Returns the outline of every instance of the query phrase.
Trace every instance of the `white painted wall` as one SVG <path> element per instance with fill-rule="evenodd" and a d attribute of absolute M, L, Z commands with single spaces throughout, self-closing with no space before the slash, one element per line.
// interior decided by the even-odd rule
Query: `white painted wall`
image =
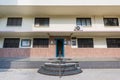
<path fill-rule="evenodd" d="M 92 40 L 94 40 L 94 48 L 107 48 L 106 39 L 106 37 L 96 37 Z"/>
<path fill-rule="evenodd" d="M 33 38 L 37 38 L 37 37 L 28 37 L 27 35 L 26 37 L 0 37 L 0 48 L 3 48 L 3 44 L 4 44 L 4 38 L 20 38 L 20 44 L 19 44 L 19 48 L 32 48 L 33 47 Z M 106 38 L 120 38 L 120 37 L 90 37 L 88 36 L 88 37 L 77 37 L 77 38 L 93 38 L 94 48 L 107 48 Z M 31 46 L 30 47 L 21 47 L 21 41 L 22 39 L 31 39 Z M 78 48 L 78 46 L 77 46 L 78 44 L 76 44 L 76 46 L 73 46 L 71 45 L 72 48 Z M 50 38 L 46 36 L 46 37 L 45 36 L 44 37 L 40 36 L 38 38 Z M 76 40 L 77 41 L 77 39 Z M 77 42 L 76 43 L 77 43 Z"/>
<path fill-rule="evenodd" d="M 0 48 L 3 48 L 4 40 L 4 38 L 20 38 L 19 47 L 20 48 L 32 48 L 33 46 L 33 39 L 36 38 L 50 38 L 48 36 L 44 36 L 34 37 L 36 36 L 32 37 L 27 36 L 25 37 L 21 37 L 18 36 L 14 37 L 0 37 Z M 29 47 L 22 47 L 21 44 L 22 39 L 30 39 L 31 41 L 31 46 Z"/>
<path fill-rule="evenodd" d="M 62 16 L 58 17 L 50 17 L 50 23 L 49 27 L 34 27 L 34 25 L 32 30 L 35 31 L 73 31 L 75 26 L 76 26 L 76 18 L 74 17 L 69 17 Z"/>
<path fill-rule="evenodd" d="M 20 41 L 19 48 L 32 48 L 33 46 L 33 38 L 37 38 L 35 37 L 29 37 L 25 36 L 27 37 L 1 37 L 0 40 L 0 48 L 3 48 L 4 40 L 4 38 L 20 38 Z M 93 38 L 94 46 L 94 48 L 107 48 L 106 41 L 106 37 L 90 37 L 91 38 Z M 31 39 L 31 46 L 29 47 L 21 47 L 21 40 L 23 39 Z M 72 48 L 77 48 L 77 44 L 76 46 L 73 46 L 71 45 Z M 82 38 L 88 38 L 88 37 L 81 37 Z M 43 38 L 43 37 L 39 37 L 39 38 Z M 45 37 L 45 38 L 49 38 L 47 37 Z M 80 37 L 79 37 L 79 38 L 80 38 Z"/>
<path fill-rule="evenodd" d="M 107 48 L 106 39 L 108 37 L 91 37 L 88 36 L 84 37 L 76 37 L 79 38 L 93 38 L 93 42 L 94 48 Z M 77 46 L 73 46 L 71 45 L 72 48 L 78 48 L 78 44 L 75 45 Z M 76 41 L 76 43 L 77 43 L 77 42 Z"/>
<path fill-rule="evenodd" d="M 48 16 L 50 19 L 50 23 L 49 27 L 41 27 L 43 26 L 39 27 L 35 27 L 34 24 L 34 18 L 36 17 L 23 17 L 22 26 L 15 26 L 17 27 L 13 26 L 15 27 L 9 26 L 7 26 L 7 17 L 4 17 L 0 18 L 0 31 L 10 31 L 17 32 L 15 31 L 20 32 L 24 32 L 39 31 L 74 31 L 76 24 L 76 18 L 79 17 L 83 17 L 81 16 Z M 83 31 L 120 31 L 120 26 L 104 26 L 103 17 L 105 16 L 91 16 L 92 22 L 92 26 L 88 27 L 83 27 Z M 120 20 L 119 16 L 116 18 L 119 18 L 119 23 L 120 25 Z M 88 17 L 90 17 L 89 15 Z"/>
<path fill-rule="evenodd" d="M 0 48 L 3 48 L 4 38 L 0 37 Z"/>
<path fill-rule="evenodd" d="M 118 16 L 102 16 L 100 17 L 96 17 L 96 21 L 95 19 L 96 23 L 95 29 L 97 30 L 104 31 L 119 31 L 120 29 L 120 19 L 119 21 L 120 17 Z M 104 23 L 103 18 L 118 18 L 119 22 L 119 26 L 104 26 Z"/>
<path fill-rule="evenodd" d="M 12 32 L 19 31 L 32 31 L 32 26 L 34 23 L 33 24 L 33 20 L 34 19 L 30 18 L 25 17 L 27 18 L 23 18 L 22 22 L 22 26 L 7 26 L 7 17 L 3 17 L 5 18 L 1 18 L 0 22 L 1 20 L 0 25 L 0 31 L 14 31 Z"/>
<path fill-rule="evenodd" d="M 0 19 L 0 31 L 14 31 L 12 32 L 16 31 L 20 32 L 25 31 L 29 32 L 32 31 L 73 31 L 76 24 L 76 18 L 74 17 L 66 17 L 62 16 L 64 17 L 50 17 L 50 25 L 47 27 L 41 27 L 43 26 L 39 27 L 36 27 L 34 24 L 34 18 L 36 17 L 23 17 L 22 26 L 7 26 L 7 17 L 4 17 Z"/>
<path fill-rule="evenodd" d="M 120 1 L 118 0 L 0 0 L 0 5 L 120 5 Z"/>

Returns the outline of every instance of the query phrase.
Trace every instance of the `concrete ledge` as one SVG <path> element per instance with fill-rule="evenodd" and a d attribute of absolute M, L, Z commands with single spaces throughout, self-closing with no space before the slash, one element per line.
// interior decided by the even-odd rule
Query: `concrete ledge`
<path fill-rule="evenodd" d="M 39 68 L 43 65 L 45 65 L 43 64 L 49 61 L 12 61 L 14 62 L 10 61 L 0 61 L 0 68 L 3 69 L 8 69 L 13 68 L 14 69 L 18 68 L 23 69 L 38 68 Z M 119 69 L 120 67 L 120 61 L 79 61 L 79 66 L 80 64 L 81 69 Z"/>

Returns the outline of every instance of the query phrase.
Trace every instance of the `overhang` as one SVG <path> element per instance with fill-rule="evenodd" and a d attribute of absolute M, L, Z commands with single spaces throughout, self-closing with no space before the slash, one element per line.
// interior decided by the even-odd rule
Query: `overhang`
<path fill-rule="evenodd" d="M 71 15 L 78 16 L 76 15 L 80 16 L 78 15 L 91 16 L 101 15 L 103 16 L 105 15 L 110 16 L 108 15 L 119 16 L 120 14 L 120 6 L 28 6 L 30 5 L 26 6 L 22 5 L 23 6 L 6 6 L 8 5 L 4 6 L 5 5 L 1 6 L 0 7 L 0 17 L 5 16 L 58 16 L 63 15 L 61 16 L 66 15 Z"/>
<path fill-rule="evenodd" d="M 52 31 L 51 32 L 47 31 L 48 32 L 0 32 L 0 37 L 39 37 L 44 36 L 42 37 L 46 36 L 50 37 L 48 36 L 66 36 L 77 37 L 75 36 L 82 37 L 120 37 L 120 31 L 83 31 L 85 32 L 79 31 L 73 31 L 69 32 L 59 31 L 58 32 Z"/>

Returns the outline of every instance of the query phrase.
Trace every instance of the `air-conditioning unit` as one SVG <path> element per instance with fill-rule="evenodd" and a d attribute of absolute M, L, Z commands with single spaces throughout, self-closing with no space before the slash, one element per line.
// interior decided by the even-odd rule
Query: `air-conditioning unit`
<path fill-rule="evenodd" d="M 83 30 L 83 27 L 79 25 L 78 24 L 75 28 L 75 31 L 78 31 Z"/>
<path fill-rule="evenodd" d="M 35 24 L 35 27 L 39 27 L 40 25 L 39 24 Z"/>

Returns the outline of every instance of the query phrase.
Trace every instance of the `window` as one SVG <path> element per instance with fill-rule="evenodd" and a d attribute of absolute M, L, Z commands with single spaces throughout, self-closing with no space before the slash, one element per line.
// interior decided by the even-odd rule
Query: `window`
<path fill-rule="evenodd" d="M 31 45 L 31 40 L 29 39 L 22 39 L 21 42 L 21 46 L 24 47 L 30 47 Z"/>
<path fill-rule="evenodd" d="M 118 26 L 119 25 L 118 18 L 104 18 L 104 25 L 107 26 Z"/>
<path fill-rule="evenodd" d="M 7 22 L 7 26 L 21 26 L 22 24 L 22 18 L 18 17 L 20 18 L 8 18 Z"/>
<path fill-rule="evenodd" d="M 77 18 L 76 21 L 76 25 L 85 26 L 91 26 L 91 18 Z"/>
<path fill-rule="evenodd" d="M 79 38 L 78 41 L 78 48 L 93 48 L 93 39 L 91 38 Z"/>
<path fill-rule="evenodd" d="M 19 48 L 19 43 L 20 39 L 18 38 L 6 38 L 5 37 L 4 42 L 3 48 Z"/>
<path fill-rule="evenodd" d="M 34 22 L 35 26 L 49 26 L 49 18 L 35 18 L 35 24 Z"/>
<path fill-rule="evenodd" d="M 76 46 L 76 39 L 72 39 L 72 40 L 71 43 L 72 41 L 72 46 Z"/>
<path fill-rule="evenodd" d="M 72 46 L 76 46 L 76 37 L 72 37 L 71 42 Z"/>
<path fill-rule="evenodd" d="M 107 43 L 107 47 L 110 48 L 120 48 L 120 38 L 108 38 L 106 39 Z"/>
<path fill-rule="evenodd" d="M 47 48 L 49 45 L 49 39 L 45 38 L 34 38 L 33 41 L 33 47 L 36 48 L 40 48 L 38 47 L 43 48 Z"/>

